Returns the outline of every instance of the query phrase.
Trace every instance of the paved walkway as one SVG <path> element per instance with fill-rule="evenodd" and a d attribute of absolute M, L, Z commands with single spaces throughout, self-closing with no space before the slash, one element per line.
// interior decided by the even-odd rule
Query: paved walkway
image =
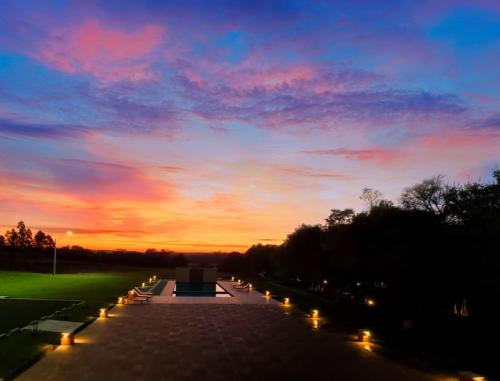
<path fill-rule="evenodd" d="M 339 380 L 359 381 L 397 380 L 401 381 L 434 380 L 428 376 L 388 361 L 325 330 L 314 330 L 300 314 L 292 313 L 293 308 L 275 304 L 159 304 L 144 305 L 119 305 L 111 311 L 109 319 L 99 319 L 77 335 L 75 346 L 60 346 L 20 376 L 18 381 L 61 380 L 75 381 L 96 380 L 173 380 L 177 381 L 192 380 L 210 381 L 215 380 Z"/>

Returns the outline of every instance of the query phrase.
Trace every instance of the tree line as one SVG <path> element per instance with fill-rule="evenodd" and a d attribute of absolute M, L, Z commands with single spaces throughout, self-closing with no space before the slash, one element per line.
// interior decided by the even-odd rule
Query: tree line
<path fill-rule="evenodd" d="M 32 230 L 21 220 L 15 228 L 6 231 L 5 235 L 0 235 L 0 254 L 6 253 L 0 256 L 0 264 L 9 268 L 14 264 L 19 268 L 27 268 L 37 270 L 45 270 L 49 268 L 43 265 L 53 260 L 52 251 L 56 244 L 55 240 L 51 235 L 39 230 L 33 235 Z M 58 249 L 58 262 L 118 265 L 175 267 L 188 265 L 189 259 L 183 254 L 164 250 L 148 249 L 144 252 L 120 250 L 115 250 L 111 252 L 102 250 L 90 250 L 78 245 L 66 245 Z"/>
<path fill-rule="evenodd" d="M 429 311 L 446 314 L 452 311 L 462 310 L 464 303 L 478 315 L 485 315 L 500 291 L 498 272 L 500 268 L 500 170 L 494 170 L 493 175 L 494 182 L 490 184 L 475 182 L 447 185 L 443 176 L 435 176 L 403 190 L 398 203 L 384 199 L 381 192 L 368 188 L 363 189 L 361 197 L 367 204 L 367 210 L 357 213 L 352 209 L 332 209 L 323 224 L 311 225 L 303 224 L 290 233 L 281 245 L 267 245 L 257 244 L 249 248 L 245 254 L 232 253 L 226 257 L 221 267 L 228 272 L 250 274 L 286 283 L 338 299 L 344 297 L 365 299 L 371 294 L 383 293 L 397 301 L 396 308 L 401 316 L 414 316 Z"/>
<path fill-rule="evenodd" d="M 0 235 L 0 248 L 7 248 L 11 250 L 28 250 L 32 249 L 41 250 L 45 250 L 54 247 L 55 243 L 54 239 L 49 235 L 40 230 L 33 236 L 31 229 L 27 228 L 24 222 L 20 221 L 17 225 L 17 227 L 6 231 L 5 236 Z"/>

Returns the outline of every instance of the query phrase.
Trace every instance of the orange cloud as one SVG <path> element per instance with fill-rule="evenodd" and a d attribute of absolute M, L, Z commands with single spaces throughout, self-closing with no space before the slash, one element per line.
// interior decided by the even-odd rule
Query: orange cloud
<path fill-rule="evenodd" d="M 147 57 L 163 40 L 165 32 L 162 27 L 155 25 L 148 25 L 137 31 L 128 32 L 103 26 L 96 20 L 89 20 L 82 24 L 74 27 L 60 30 L 55 30 L 39 51 L 37 56 L 41 61 L 62 71 L 70 73 L 82 73 L 92 75 L 104 83 L 125 80 L 138 81 L 149 80 L 155 77 L 151 67 L 152 61 Z"/>

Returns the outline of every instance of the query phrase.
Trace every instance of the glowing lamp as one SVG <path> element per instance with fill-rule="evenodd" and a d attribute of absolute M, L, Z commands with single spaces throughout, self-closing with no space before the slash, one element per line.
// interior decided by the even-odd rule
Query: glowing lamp
<path fill-rule="evenodd" d="M 151 276 L 149 279 L 149 283 L 152 283 L 152 279 L 153 280 Z"/>
<path fill-rule="evenodd" d="M 155 274 L 153 277 L 153 281 L 156 281 L 156 277 L 157 278 Z"/>
<path fill-rule="evenodd" d="M 249 284 L 249 289 L 252 289 L 253 287 L 253 286 L 250 282 Z"/>
<path fill-rule="evenodd" d="M 234 281 L 235 279 L 235 277 L 233 275 L 231 278 L 231 281 Z"/>
<path fill-rule="evenodd" d="M 317 319 L 313 319 L 313 329 L 318 329 L 319 327 L 319 323 Z"/>
<path fill-rule="evenodd" d="M 476 374 L 472 372 L 464 371 L 466 372 L 459 372 L 459 381 L 486 381 L 486 378 L 483 376 Z"/>
<path fill-rule="evenodd" d="M 372 299 L 368 298 L 367 300 L 366 298 L 366 304 L 370 307 L 372 307 L 376 305 L 376 303 L 374 299 Z"/>
<path fill-rule="evenodd" d="M 268 298 L 270 297 L 270 291 L 265 291 L 265 297 Z"/>
<path fill-rule="evenodd" d="M 363 329 L 359 329 L 358 332 L 358 341 L 361 342 L 369 342 L 371 339 L 371 332 L 368 330 Z"/>
<path fill-rule="evenodd" d="M 118 304 L 124 304 L 124 297 L 118 297 Z"/>
<path fill-rule="evenodd" d="M 108 312 L 107 308 L 101 308 L 99 313 L 99 317 L 102 318 L 107 318 L 108 316 Z"/>
<path fill-rule="evenodd" d="M 324 285 L 327 285 L 328 284 L 328 280 L 326 279 L 324 279 L 323 282 Z"/>
<path fill-rule="evenodd" d="M 74 335 L 73 333 L 63 332 L 65 333 L 61 333 L 61 340 L 60 344 L 63 345 L 73 345 L 74 343 Z"/>
<path fill-rule="evenodd" d="M 145 288 L 146 286 L 145 282 L 142 282 L 141 287 L 141 288 Z"/>
<path fill-rule="evenodd" d="M 288 306 L 290 303 L 290 299 L 289 297 L 285 297 L 284 300 L 284 305 Z"/>
<path fill-rule="evenodd" d="M 311 313 L 311 317 L 314 319 L 318 319 L 319 317 L 319 310 L 315 309 L 313 309 Z"/>
<path fill-rule="evenodd" d="M 242 283 L 241 279 L 238 279 L 237 282 L 238 285 L 241 285 L 241 281 Z"/>

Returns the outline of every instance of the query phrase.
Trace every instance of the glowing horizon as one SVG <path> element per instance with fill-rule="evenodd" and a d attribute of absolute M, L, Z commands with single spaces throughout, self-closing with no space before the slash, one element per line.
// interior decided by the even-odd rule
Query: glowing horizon
<path fill-rule="evenodd" d="M 300 223 L 322 223 L 332 208 L 364 208 L 359 196 L 363 187 L 379 189 L 386 198 L 396 201 L 402 189 L 436 174 L 446 174 L 448 182 L 489 181 L 491 170 L 500 163 L 500 8 L 496 1 L 482 0 L 473 5 L 466 1 L 406 3 L 382 2 L 355 5 L 351 2 L 245 2 L 128 2 L 4 1 L 0 19 L 0 235 L 20 221 L 53 235 L 69 229 L 76 232 L 67 243 L 98 249 L 166 249 L 183 252 L 242 251 L 254 243 L 279 243 Z"/>

